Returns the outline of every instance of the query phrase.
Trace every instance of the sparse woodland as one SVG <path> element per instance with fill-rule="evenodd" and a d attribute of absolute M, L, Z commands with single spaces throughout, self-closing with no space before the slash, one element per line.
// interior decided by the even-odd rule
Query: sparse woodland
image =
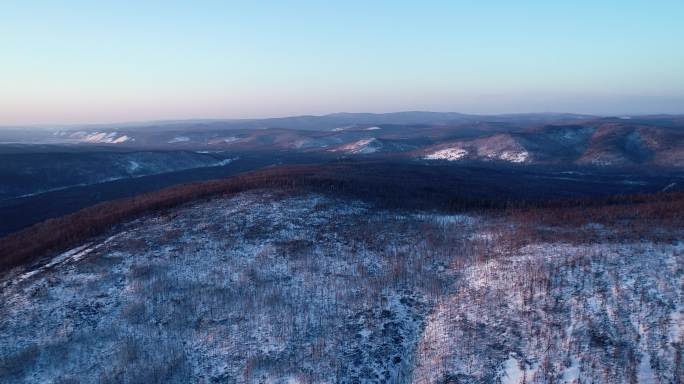
<path fill-rule="evenodd" d="M 427 190 L 418 181 L 400 189 L 390 183 L 356 183 L 344 177 L 298 168 L 298 177 L 270 175 L 180 187 L 131 201 L 115 202 L 28 230 L 1 244 L 4 272 L 0 281 L 0 382 L 184 383 L 188 382 L 269 383 L 284 382 L 319 383 L 681 383 L 684 379 L 684 246 L 680 213 L 684 199 L 676 194 L 554 202 L 507 202 Z M 68 247 L 51 259 L 40 259 L 35 252 Z M 37 236 L 34 249 L 22 251 L 31 236 Z M 54 223 L 64 224 L 56 233 Z"/>

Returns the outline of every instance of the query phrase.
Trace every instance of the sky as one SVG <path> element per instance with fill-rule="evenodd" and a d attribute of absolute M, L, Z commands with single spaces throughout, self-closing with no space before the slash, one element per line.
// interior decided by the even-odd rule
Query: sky
<path fill-rule="evenodd" d="M 408 110 L 450 111 L 468 113 L 563 112 L 609 114 L 684 113 L 684 0 L 478 1 L 258 1 L 0 1 L 0 125 L 93 123 L 168 119 L 261 117 L 342 112 L 386 112 Z"/>

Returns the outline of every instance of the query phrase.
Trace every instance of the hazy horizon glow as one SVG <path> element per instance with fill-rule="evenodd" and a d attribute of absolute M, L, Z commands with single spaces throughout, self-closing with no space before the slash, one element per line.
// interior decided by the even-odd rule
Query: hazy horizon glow
<path fill-rule="evenodd" d="M 193 5 L 181 1 L 148 2 L 26 1 L 0 5 L 0 125 L 92 123 L 166 119 L 259 117 L 340 112 L 381 112 L 405 110 L 428 110 L 476 113 L 559 112 L 610 114 L 684 113 L 684 1 L 595 1 L 581 0 L 573 2 L 524 1 L 429 1 L 417 3 L 390 1 L 365 2 L 351 1 L 334 5 L 311 1 L 267 2 L 234 2 L 208 1 Z"/>

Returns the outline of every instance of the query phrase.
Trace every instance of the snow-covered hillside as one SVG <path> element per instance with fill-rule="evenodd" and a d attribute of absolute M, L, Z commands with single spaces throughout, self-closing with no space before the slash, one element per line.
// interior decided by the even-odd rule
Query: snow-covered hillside
<path fill-rule="evenodd" d="M 377 139 L 373 138 L 369 138 L 365 139 L 362 139 L 349 144 L 346 144 L 337 148 L 330 150 L 336 152 L 341 152 L 353 154 L 371 154 L 380 151 L 382 148 L 382 144 Z"/>
<path fill-rule="evenodd" d="M 134 141 L 134 138 L 124 134 L 120 134 L 116 131 L 112 132 L 97 132 L 77 131 L 72 133 L 63 131 L 57 131 L 54 136 L 66 138 L 79 142 L 95 144 L 95 143 L 104 144 L 122 144 L 130 141 Z"/>
<path fill-rule="evenodd" d="M 518 249 L 505 256 L 509 250 L 499 249 L 501 257 L 466 268 L 451 293 L 439 299 L 428 319 L 419 350 L 415 377 L 428 382 L 439 381 L 446 375 L 472 381 L 514 383 L 672 383 L 682 378 L 683 304 L 684 248 L 681 243 L 662 245 L 647 243 L 574 245 L 560 243 L 556 244 L 535 244 Z"/>
<path fill-rule="evenodd" d="M 504 134 L 500 134 L 484 138 L 438 145 L 432 148 L 426 149 L 423 158 L 427 160 L 442 160 L 453 161 L 467 159 L 473 160 L 496 161 L 501 161 L 513 163 L 525 163 L 531 160 L 531 154 L 522 144 L 510 135 Z"/>
<path fill-rule="evenodd" d="M 679 240 L 662 243 L 647 241 L 618 244 L 590 241 L 576 243 L 521 241 L 515 223 L 491 217 L 380 209 L 366 203 L 310 194 L 259 190 L 195 203 L 128 222 L 52 260 L 41 268 L 14 269 L 0 279 L 0 382 L 156 382 L 365 383 L 376 382 L 457 383 L 636 382 L 671 383 L 682 379 L 684 246 Z"/>
<path fill-rule="evenodd" d="M 425 159 L 430 160 L 447 160 L 452 161 L 459 160 L 463 158 L 468 155 L 468 151 L 462 148 L 447 148 L 445 149 L 438 150 L 429 154 L 425 156 Z"/>

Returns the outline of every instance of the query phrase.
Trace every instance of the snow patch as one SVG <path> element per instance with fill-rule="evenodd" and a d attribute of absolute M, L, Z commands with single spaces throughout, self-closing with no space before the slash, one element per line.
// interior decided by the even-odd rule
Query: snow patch
<path fill-rule="evenodd" d="M 187 142 L 191 140 L 190 139 L 189 137 L 181 136 L 177 136 L 179 137 L 175 137 L 167 142 L 170 143 L 168 144 Z"/>
<path fill-rule="evenodd" d="M 371 154 L 377 152 L 380 148 L 380 143 L 374 138 L 370 138 L 366 139 L 362 139 L 350 144 L 345 145 L 336 150 L 339 151 L 356 154 Z"/>
<path fill-rule="evenodd" d="M 684 336 L 684 305 L 680 305 L 679 307 L 674 310 L 670 316 L 670 322 L 669 341 L 671 344 L 683 342 Z"/>
<path fill-rule="evenodd" d="M 227 158 L 219 161 L 212 166 L 224 166 L 229 164 L 233 162 L 234 161 L 239 159 L 239 157 L 235 157 L 237 158 Z"/>
<path fill-rule="evenodd" d="M 504 373 L 501 380 L 501 384 L 520 384 L 525 374 L 525 371 L 521 369 L 518 360 L 511 356 L 504 363 Z"/>
<path fill-rule="evenodd" d="M 141 168 L 140 164 L 138 162 L 131 160 L 129 161 L 128 170 L 130 172 L 134 172 Z"/>
<path fill-rule="evenodd" d="M 472 224 L 476 221 L 473 217 L 466 215 L 462 215 L 454 214 L 456 215 L 434 214 L 421 214 L 423 213 L 414 215 L 417 219 L 427 221 L 441 225 L 457 224 L 468 225 Z"/>
<path fill-rule="evenodd" d="M 121 136 L 112 140 L 111 143 L 116 144 L 118 144 L 126 142 L 132 139 L 127 136 L 128 135 L 125 135 Z"/>
<path fill-rule="evenodd" d="M 571 366 L 566 368 L 563 373 L 563 381 L 566 383 L 574 383 L 579 382 L 580 374 L 580 370 L 579 363 L 574 355 L 571 359 Z"/>
<path fill-rule="evenodd" d="M 43 266 L 22 274 L 18 276 L 15 280 L 6 282 L 2 287 L 5 288 L 10 285 L 14 285 L 34 276 L 53 267 L 75 262 L 80 261 L 81 260 L 94 251 L 100 248 L 126 233 L 127 232 L 121 232 L 108 238 L 99 244 L 87 243 L 65 252 L 55 257 L 48 263 Z"/>
<path fill-rule="evenodd" d="M 248 138 L 241 138 L 233 136 L 229 137 L 226 137 L 213 139 L 208 142 L 208 144 L 213 145 L 227 144 L 239 142 L 244 141 L 248 141 Z"/>
<path fill-rule="evenodd" d="M 672 188 L 676 186 L 678 184 L 675 182 L 673 182 L 662 189 L 661 192 L 665 192 Z"/>
<path fill-rule="evenodd" d="M 498 155 L 498 159 L 515 163 L 521 163 L 527 161 L 529 158 L 529 153 L 526 151 L 517 152 L 513 151 L 505 151 Z"/>
<path fill-rule="evenodd" d="M 653 384 L 657 383 L 657 379 L 655 374 L 651 366 L 651 360 L 650 353 L 644 351 L 641 359 L 639 363 L 637 374 L 637 382 L 640 384 Z"/>
<path fill-rule="evenodd" d="M 120 144 L 129 141 L 134 141 L 130 136 L 124 135 L 119 136 L 118 132 L 94 132 L 79 131 L 72 133 L 69 137 L 77 140 L 81 142 L 91 143 L 110 144 Z"/>
<path fill-rule="evenodd" d="M 448 148 L 436 151 L 424 157 L 424 159 L 429 160 L 443 160 L 454 161 L 459 160 L 463 158 L 468 155 L 468 151 L 462 148 L 455 147 L 453 148 Z"/>

